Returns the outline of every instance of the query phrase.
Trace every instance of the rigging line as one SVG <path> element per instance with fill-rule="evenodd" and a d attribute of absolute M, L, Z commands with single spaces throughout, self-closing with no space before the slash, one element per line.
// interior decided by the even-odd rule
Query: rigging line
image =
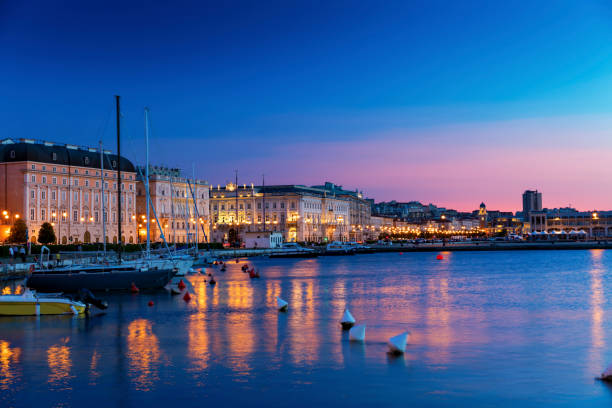
<path fill-rule="evenodd" d="M 106 129 L 112 113 L 114 105 L 110 103 L 108 114 L 106 115 L 106 119 L 104 119 L 98 128 L 97 135 L 97 140 L 102 140 L 102 139 L 106 132 Z"/>

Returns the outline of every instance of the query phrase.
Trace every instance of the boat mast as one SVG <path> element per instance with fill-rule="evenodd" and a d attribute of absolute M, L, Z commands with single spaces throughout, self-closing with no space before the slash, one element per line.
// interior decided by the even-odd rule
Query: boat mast
<path fill-rule="evenodd" d="M 172 239 L 172 242 L 176 253 L 176 229 L 175 222 L 174 203 L 175 191 L 173 183 L 172 169 L 170 169 L 170 173 L 169 180 L 171 191 L 171 206 L 172 228 L 173 235 Z"/>
<path fill-rule="evenodd" d="M 115 94 L 116 104 L 116 113 L 117 147 L 117 190 L 118 228 L 118 258 L 121 262 L 122 231 L 121 214 L 121 166 L 120 162 L 121 158 L 120 143 L 120 96 Z"/>
<path fill-rule="evenodd" d="M 99 141 L 100 149 L 101 171 L 101 189 L 102 211 L 101 218 L 102 222 L 103 238 L 103 242 L 104 256 L 106 256 L 106 230 L 105 207 L 105 192 L 104 169 L 104 158 L 102 141 Z"/>
<path fill-rule="evenodd" d="M 196 217 L 195 238 L 195 254 L 197 255 L 199 248 L 199 217 L 197 209 L 196 197 L 195 195 L 196 191 L 195 172 L 195 163 L 192 162 L 192 180 L 194 185 L 192 193 L 192 197 L 194 205 L 194 216 Z"/>
<path fill-rule="evenodd" d="M 265 202 L 265 175 L 262 175 L 262 183 L 263 203 L 263 232 L 267 231 L 266 230 L 266 218 L 265 209 L 266 209 Z"/>
<path fill-rule="evenodd" d="M 185 231 L 186 235 L 185 240 L 187 248 L 189 248 L 189 215 L 188 196 L 187 191 L 184 190 L 184 194 L 183 194 L 185 198 L 184 207 L 185 228 Z M 187 180 L 187 178 L 184 179 Z"/>
<path fill-rule="evenodd" d="M 149 172 L 149 113 L 149 109 L 145 107 L 144 111 L 145 123 L 145 136 L 146 160 L 145 177 L 146 193 L 148 197 L 150 195 Z M 148 260 L 150 257 L 150 216 L 149 199 L 147 196 L 146 215 L 147 236 L 146 247 L 146 256 Z"/>

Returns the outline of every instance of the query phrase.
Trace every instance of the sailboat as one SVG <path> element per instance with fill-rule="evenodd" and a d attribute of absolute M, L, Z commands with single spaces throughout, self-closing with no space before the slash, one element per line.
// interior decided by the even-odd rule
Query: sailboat
<path fill-rule="evenodd" d="M 121 247 L 119 247 L 118 257 L 120 261 L 116 264 L 90 265 L 71 265 L 70 267 L 50 269 L 46 268 L 35 269 L 25 283 L 29 288 L 44 292 L 77 292 L 84 287 L 92 291 L 128 290 L 135 285 L 140 289 L 161 289 L 170 281 L 176 272 L 173 267 L 168 267 L 165 259 L 156 264 L 147 260 L 121 261 Z M 119 214 L 121 214 L 121 161 L 117 159 L 118 180 L 117 187 L 117 199 Z M 119 96 L 116 96 L 117 118 L 117 132 L 118 158 L 120 159 L 120 107 Z M 147 209 L 150 204 L 150 200 L 147 177 L 146 181 L 147 195 Z M 121 216 L 118 216 L 118 236 L 121 237 Z M 147 169 L 148 167 L 148 127 L 146 127 L 147 139 Z M 145 110 L 145 125 L 148 126 L 148 110 Z M 149 234 L 147 236 L 148 242 L 147 249 L 148 253 L 150 249 Z M 107 236 L 103 236 L 103 241 L 105 246 Z M 103 149 L 101 155 L 103 159 Z M 104 206 L 104 196 L 102 202 Z M 103 225 L 105 221 L 103 217 Z"/>

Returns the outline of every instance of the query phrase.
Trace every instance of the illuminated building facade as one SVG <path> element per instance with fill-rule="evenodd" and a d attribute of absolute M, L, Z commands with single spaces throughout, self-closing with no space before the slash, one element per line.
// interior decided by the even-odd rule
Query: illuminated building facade
<path fill-rule="evenodd" d="M 348 241 L 351 223 L 350 218 L 351 199 L 324 188 L 295 185 L 257 186 L 237 185 L 230 183 L 223 187 L 218 186 L 210 190 L 210 209 L 212 224 L 212 242 L 230 242 L 243 241 L 242 237 L 245 232 L 268 231 L 282 233 L 286 242 L 313 242 Z"/>
<path fill-rule="evenodd" d="M 106 240 L 115 244 L 118 240 L 118 216 L 122 221 L 122 242 L 127 243 L 136 242 L 135 214 L 136 208 L 136 171 L 130 161 L 104 151 L 104 212 L 102 203 L 101 156 L 99 149 L 30 139 L 5 139 L 0 142 L 0 179 L 3 183 L 0 192 L 0 208 L 2 212 L 2 239 L 6 238 L 15 219 L 21 217 L 26 223 L 30 240 L 35 243 L 41 225 L 46 221 L 52 224 L 59 243 L 103 242 L 103 223 L 106 223 Z M 121 166 L 122 178 L 122 213 L 117 215 L 117 166 Z"/>
<path fill-rule="evenodd" d="M 180 170 L 157 166 L 149 166 L 149 173 L 151 201 L 167 242 L 183 243 L 192 242 L 207 243 L 210 237 L 209 195 L 210 187 L 206 181 L 188 179 L 181 175 Z M 146 239 L 146 200 L 145 187 L 140 176 L 145 174 L 145 169 L 141 168 L 138 176 L 139 180 L 136 199 L 137 207 L 137 221 L 139 241 L 143 243 Z M 151 241 L 156 242 L 161 241 L 160 229 L 155 219 L 153 211 L 150 211 L 150 225 Z"/>

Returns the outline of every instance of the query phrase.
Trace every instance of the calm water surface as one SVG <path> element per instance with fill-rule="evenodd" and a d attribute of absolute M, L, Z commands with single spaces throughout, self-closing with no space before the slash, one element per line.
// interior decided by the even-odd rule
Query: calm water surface
<path fill-rule="evenodd" d="M 250 260 L 261 272 L 263 279 L 252 281 L 239 269 L 243 262 L 229 265 L 227 273 L 215 272 L 219 284 L 210 288 L 201 275 L 189 277 L 195 297 L 189 303 L 163 292 L 108 296 L 111 308 L 84 319 L 60 316 L 0 318 L 0 407 L 139 407 L 185 404 L 203 406 L 378 406 L 383 407 L 428 406 L 609 406 L 612 402 L 612 389 L 593 379 L 612 361 L 611 250 L 551 251 L 449 253 L 439 262 L 432 253 L 362 255 L 301 260 Z M 337 323 L 347 304 L 358 321 L 367 323 L 366 344 L 351 344 Z M 386 339 L 406 329 L 413 333 L 405 356 L 397 358 L 387 356 Z M 289 302 L 289 312 L 281 315 L 274 309 L 277 294 Z"/>

